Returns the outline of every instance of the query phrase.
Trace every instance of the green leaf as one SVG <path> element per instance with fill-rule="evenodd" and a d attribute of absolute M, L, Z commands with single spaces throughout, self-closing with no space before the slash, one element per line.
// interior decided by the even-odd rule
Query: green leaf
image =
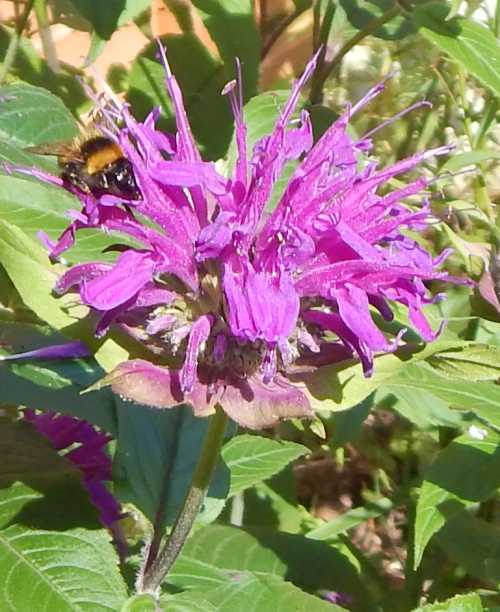
<path fill-rule="evenodd" d="M 174 585 L 178 588 L 187 589 L 199 589 L 208 590 L 226 583 L 230 574 L 226 571 L 220 569 L 213 565 L 188 556 L 189 555 L 182 554 L 168 574 L 167 583 Z"/>
<path fill-rule="evenodd" d="M 446 19 L 449 9 L 444 3 L 430 2 L 417 7 L 413 13 L 416 24 L 419 28 L 419 32 L 427 39 L 435 44 L 451 58 L 465 68 L 484 85 L 492 90 L 496 95 L 500 95 L 500 47 L 493 33 L 475 21 L 461 17 Z"/>
<path fill-rule="evenodd" d="M 14 63 L 10 71 L 11 75 L 32 85 L 45 88 L 60 98 L 76 117 L 80 115 L 89 102 L 81 85 L 69 69 L 56 74 L 51 70 L 44 59 L 40 57 L 40 53 L 34 49 L 31 43 L 27 38 L 21 37 Z M 0 57 L 4 58 L 13 32 L 4 28 L 0 28 Z"/>
<path fill-rule="evenodd" d="M 328 422 L 332 427 L 333 431 L 328 441 L 329 445 L 333 448 L 339 448 L 349 442 L 356 439 L 361 433 L 363 423 L 368 416 L 374 403 L 374 395 L 372 394 L 347 410 L 341 410 L 329 415 Z"/>
<path fill-rule="evenodd" d="M 346 361 L 321 367 L 305 379 L 308 395 L 313 408 L 319 410 L 340 411 L 357 405 L 382 385 L 399 381 L 409 368 L 437 353 L 454 350 L 458 350 L 471 344 L 457 340 L 441 340 L 425 346 L 421 345 L 409 344 L 393 354 L 388 354 L 380 356 L 375 359 L 374 375 L 367 379 L 363 374 L 361 365 L 352 361 Z"/>
<path fill-rule="evenodd" d="M 479 595 L 475 593 L 469 593 L 462 595 L 458 595 L 452 598 L 442 602 L 430 604 L 418 608 L 412 611 L 414 612 L 483 612 L 483 609 Z"/>
<path fill-rule="evenodd" d="M 78 610 L 91 612 L 119 609 L 126 597 L 126 588 L 118 570 L 118 558 L 110 542 L 110 537 L 106 530 L 98 528 L 95 511 L 88 501 L 88 493 L 82 489 L 79 474 L 26 422 L 1 424 L 2 484 L 0 491 L 0 572 L 3 577 L 0 587 L 0 608 L 7 610 L 48 610 L 72 612 Z"/>
<path fill-rule="evenodd" d="M 228 101 L 221 93 L 226 81 L 221 63 L 212 57 L 206 48 L 194 34 L 188 33 L 181 35 L 171 35 L 162 37 L 161 41 L 166 47 L 169 63 L 179 83 L 192 130 L 205 159 L 216 159 L 225 154 L 233 129 L 233 121 Z M 144 119 L 154 106 L 161 106 L 168 121 L 160 121 L 159 126 L 169 131 L 174 129 L 172 105 L 166 90 L 164 69 L 157 58 L 158 47 L 156 42 L 148 46 L 134 61 L 129 78 L 129 88 L 127 96 L 132 106 L 134 114 L 138 119 Z"/>
<path fill-rule="evenodd" d="M 479 164 L 484 161 L 500 159 L 500 152 L 492 149 L 490 150 L 476 150 L 454 155 L 441 167 L 440 172 L 456 172 L 465 167 Z"/>
<path fill-rule="evenodd" d="M 108 40 L 116 29 L 121 25 L 128 23 L 137 17 L 150 6 L 150 0 L 108 0 L 104 3 L 99 3 L 94 0 L 70 0 L 81 15 L 87 19 L 92 25 L 96 33 L 101 39 Z"/>
<path fill-rule="evenodd" d="M 194 416 L 190 407 L 182 406 L 159 411 L 115 398 L 119 407 L 118 416 L 118 441 L 114 467 L 116 491 L 122 501 L 134 503 L 152 522 L 161 508 L 162 515 L 162 526 L 170 525 L 175 518 L 187 491 L 198 457 L 196 449 L 200 449 L 208 426 L 208 419 Z M 198 520 L 202 522 L 210 522 L 220 513 L 225 502 L 229 488 L 229 472 L 226 466 L 220 463 L 216 470 L 204 507 Z"/>
<path fill-rule="evenodd" d="M 162 597 L 161 601 L 169 612 L 225 612 L 290 612 L 343 612 L 343 608 L 302 591 L 295 586 L 275 576 L 238 573 L 230 578 L 224 585 L 209 590 Z"/>
<path fill-rule="evenodd" d="M 415 568 L 419 565 L 424 551 L 431 537 L 452 517 L 471 504 L 482 501 L 490 497 L 500 484 L 500 457 L 499 438 L 497 434 L 490 432 L 485 440 L 476 440 L 465 434 L 456 439 L 443 451 L 425 473 L 417 505 L 415 527 Z"/>
<path fill-rule="evenodd" d="M 346 511 L 337 518 L 331 520 L 307 533 L 307 537 L 314 540 L 326 540 L 333 539 L 352 528 L 355 527 L 371 518 L 376 518 L 388 512 L 394 506 L 389 498 L 383 498 L 374 502 Z"/>
<path fill-rule="evenodd" d="M 428 358 L 427 363 L 440 375 L 450 378 L 459 379 L 459 378 L 474 382 L 483 381 L 494 381 L 498 379 L 500 375 L 500 348 L 493 345 L 476 344 L 468 346 L 456 351 L 452 350 L 432 355 Z"/>
<path fill-rule="evenodd" d="M 234 67 L 235 59 L 239 58 L 242 64 L 243 89 L 245 100 L 251 97 L 256 93 L 260 59 L 260 39 L 253 13 L 253 0 L 220 0 L 216 2 L 209 0 L 193 0 L 192 4 L 197 8 L 202 20 L 218 49 L 225 66 L 226 80 L 234 77 Z"/>
<path fill-rule="evenodd" d="M 72 139 L 78 132 L 77 124 L 72 116 L 60 99 L 45 89 L 22 83 L 0 87 L 0 97 L 2 101 L 0 105 L 0 137 L 9 139 L 20 146 L 26 146 L 55 141 L 63 141 Z"/>
<path fill-rule="evenodd" d="M 80 210 L 80 202 L 66 190 L 26 177 L 0 175 L 0 218 L 19 227 L 30 237 L 36 238 L 37 233 L 41 230 L 45 231 L 51 239 L 56 239 L 69 226 L 70 222 L 68 215 L 68 210 Z M 89 261 L 111 261 L 116 259 L 116 253 L 103 253 L 107 246 L 118 243 L 133 244 L 130 239 L 115 232 L 111 233 L 90 229 L 79 232 L 74 246 L 64 253 L 64 258 L 70 263 Z M 0 142 L 0 157 L 2 154 L 2 147 Z M 37 238 L 37 243 L 41 246 L 40 242 Z"/>
<path fill-rule="evenodd" d="M 463 428 L 464 424 L 463 416 L 459 413 L 450 409 L 447 402 L 427 391 L 420 389 L 403 385 L 394 385 L 388 384 L 382 386 L 377 393 L 377 397 L 389 393 L 395 396 L 397 400 L 392 408 L 419 428 L 423 430 L 429 430 L 441 426 L 459 428 Z"/>
<path fill-rule="evenodd" d="M 281 110 L 288 100 L 290 93 L 288 90 L 277 90 L 279 91 L 266 92 L 258 95 L 251 99 L 244 107 L 244 121 L 247 127 L 247 158 L 251 157 L 253 149 L 257 141 L 272 132 L 279 117 Z M 236 138 L 234 134 L 228 152 L 228 164 L 231 174 L 237 158 Z"/>
<path fill-rule="evenodd" d="M 47 439 L 40 435 L 31 424 L 26 421 L 21 420 L 14 422 L 2 417 L 0 421 L 0 451 L 2 458 L 0 469 L 0 489 L 7 488 L 16 482 L 36 482 L 44 488 L 68 479 L 77 481 L 79 474 L 70 462 L 60 457 L 51 446 Z M 18 511 L 17 507 L 7 505 L 0 508 L 0 523 L 4 528 L 13 520 Z M 29 448 L 29 453 L 25 452 Z"/>
<path fill-rule="evenodd" d="M 120 612 L 157 612 L 158 608 L 155 598 L 151 595 L 147 594 L 141 594 L 133 597 L 126 601 L 120 610 Z"/>
<path fill-rule="evenodd" d="M 53 410 L 87 420 L 113 434 L 116 433 L 114 395 L 108 390 L 103 390 L 98 393 L 88 394 L 80 394 L 84 389 L 102 377 L 104 373 L 94 359 L 36 361 L 0 364 L 0 385 L 2 389 L 2 403 L 21 405 L 35 409 Z M 0 322 L 0 331 L 3 347 L 8 347 L 10 352 L 20 352 L 53 344 L 62 344 L 66 339 L 61 334 L 57 334 L 40 326 L 11 322 Z"/>
<path fill-rule="evenodd" d="M 472 384 L 465 379 L 446 378 L 438 375 L 425 363 L 419 364 L 414 363 L 408 366 L 404 371 L 400 371 L 397 377 L 389 381 L 387 388 L 396 394 L 407 393 L 414 389 L 427 391 L 445 402 L 450 406 L 473 413 L 495 426 L 500 428 L 500 415 L 498 411 L 500 400 L 500 387 L 489 382 L 476 382 Z"/>
<path fill-rule="evenodd" d="M 211 525 L 196 532 L 188 541 L 181 556 L 185 555 L 221 569 L 240 572 L 249 571 L 284 577 L 298 586 L 309 590 L 320 589 L 336 590 L 352 594 L 355 599 L 353 610 L 367 612 L 373 609 L 373 604 L 364 584 L 358 576 L 355 568 L 341 552 L 325 543 L 308 539 L 299 535 L 289 534 L 263 529 L 241 529 L 234 527 L 218 525 Z M 176 566 L 174 565 L 172 576 L 175 576 Z"/>
<path fill-rule="evenodd" d="M 107 338 L 102 342 L 95 339 L 87 324 L 79 322 L 87 312 L 86 307 L 75 305 L 72 296 L 55 297 L 52 291 L 57 279 L 56 271 L 61 269 L 57 266 L 51 265 L 46 254 L 38 244 L 32 240 L 19 228 L 0 219 L 0 261 L 25 304 L 29 308 L 40 318 L 56 329 L 65 331 L 67 335 L 84 341 L 96 350 L 95 355 L 98 362 L 107 370 L 113 368 L 128 357 L 128 352 L 111 338 Z"/>
<path fill-rule="evenodd" d="M 467 512 L 461 512 L 446 523 L 436 536 L 437 542 L 453 560 L 466 570 L 468 574 L 493 585 L 497 588 L 500 584 L 500 530 L 498 526 L 472 516 Z"/>
<path fill-rule="evenodd" d="M 262 482 L 245 491 L 243 499 L 243 519 L 245 527 L 259 527 L 263 525 L 270 526 L 279 531 L 290 533 L 302 533 L 304 523 L 308 523 L 311 517 L 307 510 L 298 501 L 296 493 L 296 482 L 291 466 L 286 468 L 264 483 Z M 238 498 L 234 499 L 233 503 L 237 502 Z"/>
<path fill-rule="evenodd" d="M 229 496 L 234 495 L 260 482 L 269 478 L 281 470 L 293 460 L 309 452 L 305 446 L 291 442 L 275 440 L 253 435 L 238 435 L 225 444 L 222 451 L 222 458 L 231 473 L 231 482 Z"/>
<path fill-rule="evenodd" d="M 72 325 L 82 313 L 82 309 L 77 309 L 74 317 L 70 316 L 64 309 L 66 300 L 57 298 L 51 293 L 57 279 L 56 266 L 51 266 L 47 256 L 40 245 L 28 238 L 24 232 L 15 226 L 0 220 L 0 261 L 23 300 L 25 304 L 43 320 L 47 322 L 54 328 L 59 329 Z"/>
<path fill-rule="evenodd" d="M 345 13 L 348 23 L 357 30 L 361 30 L 367 27 L 375 20 L 379 18 L 394 6 L 390 0 L 372 0 L 368 1 L 358 0 L 341 0 L 340 5 Z M 400 14 L 397 14 L 392 18 L 370 35 L 386 40 L 399 40 L 404 38 L 414 32 L 414 28 L 410 20 Z"/>

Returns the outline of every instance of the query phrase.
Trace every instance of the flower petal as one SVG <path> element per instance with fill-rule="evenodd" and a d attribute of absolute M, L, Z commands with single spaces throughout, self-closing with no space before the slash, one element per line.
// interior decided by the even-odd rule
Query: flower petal
<path fill-rule="evenodd" d="M 110 310 L 124 303 L 137 294 L 142 287 L 152 279 L 154 264 L 150 253 L 128 250 L 121 255 L 111 270 L 90 281 L 84 282 L 81 291 L 81 296 L 84 303 L 99 310 Z"/>
<path fill-rule="evenodd" d="M 298 387 L 292 385 L 282 377 L 277 377 L 267 384 L 262 383 L 259 378 L 256 376 L 246 380 L 235 380 L 226 386 L 220 402 L 225 412 L 236 422 L 240 425 L 247 428 L 257 430 L 274 426 L 281 420 L 291 418 L 313 418 L 314 414 L 306 397 Z"/>

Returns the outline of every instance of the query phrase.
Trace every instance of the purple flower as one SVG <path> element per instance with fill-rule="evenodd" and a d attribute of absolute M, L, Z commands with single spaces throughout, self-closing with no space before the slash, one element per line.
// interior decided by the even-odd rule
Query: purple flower
<path fill-rule="evenodd" d="M 122 517 L 119 505 L 104 483 L 112 479 L 111 461 L 104 449 L 106 445 L 112 438 L 106 434 L 98 431 L 90 424 L 75 417 L 46 412 L 37 414 L 34 410 L 25 409 L 23 414 L 25 419 L 33 424 L 37 431 L 47 439 L 57 451 L 65 451 L 64 456 L 75 465 L 82 475 L 82 480 L 89 493 L 90 500 L 98 510 L 102 524 L 111 529 L 115 536 L 120 535 L 116 524 Z"/>
<path fill-rule="evenodd" d="M 80 198 L 82 210 L 72 212 L 73 221 L 55 244 L 44 238 L 54 258 L 72 245 L 80 228 L 97 227 L 126 236 L 135 246 L 117 245 L 118 256 L 113 264 L 97 262 L 74 265 L 60 279 L 55 288 L 60 294 L 73 289 L 98 316 L 97 335 L 105 334 L 111 324 L 121 325 L 170 365 L 164 368 L 142 359 L 124 363 L 105 379 L 119 394 L 147 404 L 163 407 L 189 402 L 198 416 L 210 413 L 218 402 L 237 423 L 254 428 L 270 426 L 282 417 L 311 416 L 309 401 L 300 386 L 290 381 L 296 364 L 313 367 L 357 355 L 367 376 L 371 375 L 375 353 L 394 351 L 401 342 L 404 331 L 390 339 L 374 324 L 373 309 L 388 321 L 392 319 L 391 302 L 406 306 L 410 321 L 425 341 L 436 338 L 421 309 L 438 298 L 431 296 L 423 281 L 440 280 L 463 282 L 438 269 L 449 252 L 434 258 L 406 232 L 424 230 L 431 213 L 426 199 L 413 209 L 402 202 L 425 189 L 429 181 L 422 176 L 397 189 L 388 190 L 391 179 L 412 170 L 429 157 L 448 153 L 449 146 L 414 155 L 382 170 L 365 156 L 372 146 L 369 138 L 354 139 L 347 130 L 350 119 L 384 88 L 380 83 L 344 113 L 314 145 L 309 114 L 303 110 L 298 120 L 293 117 L 301 89 L 312 74 L 317 58 L 313 58 L 296 84 L 271 133 L 258 141 L 248 157 L 240 77 L 225 88 L 235 119 L 237 160 L 231 177 L 221 176 L 213 163 L 203 161 L 193 139 L 179 88 L 162 49 L 167 88 L 175 109 L 178 132 L 172 137 L 155 129 L 156 110 L 142 123 L 135 121 L 124 105 L 101 109 L 114 127 L 106 127 L 131 162 L 142 199 L 125 201 L 107 193 L 97 198 L 64 184 Z M 270 210 L 271 193 L 285 165 L 294 160 L 298 164 L 274 210 Z M 62 184 L 61 180 L 38 172 L 40 178 Z"/>

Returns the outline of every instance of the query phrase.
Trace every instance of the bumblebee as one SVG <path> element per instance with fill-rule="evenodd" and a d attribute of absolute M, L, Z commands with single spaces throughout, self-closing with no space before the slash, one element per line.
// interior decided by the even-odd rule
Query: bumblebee
<path fill-rule="evenodd" d="M 77 188 L 84 193 L 90 193 L 97 197 L 104 194 L 109 194 L 126 199 L 140 199 L 141 195 L 136 182 L 131 162 L 125 156 L 120 146 L 107 136 L 96 130 L 78 137 L 72 143 L 51 143 L 44 145 L 30 147 L 26 150 L 37 154 L 57 156 L 60 169 L 60 176 L 64 182 Z"/>

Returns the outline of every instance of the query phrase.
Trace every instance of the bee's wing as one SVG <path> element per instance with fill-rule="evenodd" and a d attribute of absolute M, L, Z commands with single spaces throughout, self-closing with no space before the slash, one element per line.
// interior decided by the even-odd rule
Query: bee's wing
<path fill-rule="evenodd" d="M 80 153 L 71 143 L 63 142 L 55 142 L 27 147 L 23 150 L 40 155 L 45 155 L 56 156 L 62 160 L 67 160 L 84 161 Z"/>

